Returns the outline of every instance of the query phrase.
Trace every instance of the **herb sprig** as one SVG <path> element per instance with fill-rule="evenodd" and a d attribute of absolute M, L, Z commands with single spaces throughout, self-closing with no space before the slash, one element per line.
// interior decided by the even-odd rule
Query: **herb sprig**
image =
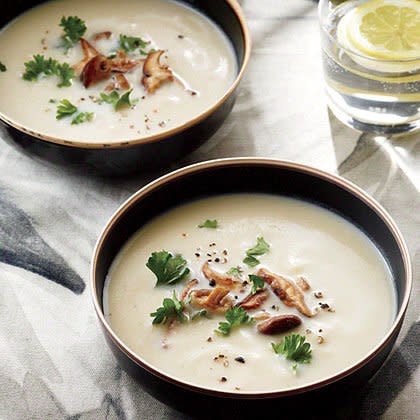
<path fill-rule="evenodd" d="M 56 73 L 55 73 L 60 79 L 60 81 L 57 86 L 60 87 L 67 87 L 71 86 L 72 82 L 72 78 L 73 79 L 75 74 L 73 68 L 67 63 L 58 64 L 56 68 Z"/>
<path fill-rule="evenodd" d="M 61 100 L 57 108 L 56 119 L 59 120 L 72 115 L 77 112 L 78 108 L 69 101 L 70 100 L 65 99 Z"/>
<path fill-rule="evenodd" d="M 228 336 L 233 328 L 238 327 L 244 325 L 249 325 L 255 322 L 253 318 L 249 316 L 247 312 L 243 308 L 239 307 L 235 307 L 229 310 L 225 313 L 226 321 L 219 322 L 218 328 L 214 331 L 224 336 Z"/>
<path fill-rule="evenodd" d="M 178 300 L 175 290 L 173 294 L 172 298 L 165 298 L 162 303 L 162 305 L 154 312 L 149 315 L 154 318 L 151 324 L 165 324 L 175 320 L 182 322 L 188 319 L 187 318 L 183 311 L 184 309 L 184 305 L 182 301 Z"/>
<path fill-rule="evenodd" d="M 59 79 L 58 87 L 70 87 L 75 74 L 73 69 L 69 65 L 68 63 L 60 63 L 56 60 L 52 58 L 46 58 L 42 55 L 33 55 L 33 59 L 25 63 L 25 72 L 23 73 L 22 78 L 27 81 L 36 81 L 42 76 L 48 77 L 54 75 L 60 78 Z"/>
<path fill-rule="evenodd" d="M 249 277 L 249 279 L 252 283 L 252 288 L 250 293 L 253 294 L 254 294 L 259 290 L 261 290 L 265 288 L 265 284 L 264 279 L 256 275 L 251 274 L 247 276 Z"/>
<path fill-rule="evenodd" d="M 122 108 L 131 106 L 135 105 L 138 101 L 139 100 L 132 100 L 130 99 L 130 95 L 132 91 L 132 89 L 131 89 L 120 96 L 120 95 L 117 91 L 113 91 L 109 94 L 104 93 L 100 93 L 100 96 L 103 101 L 110 104 L 114 107 L 115 110 L 118 110 Z"/>
<path fill-rule="evenodd" d="M 288 360 L 290 360 L 294 362 L 292 366 L 293 371 L 296 372 L 297 367 L 298 363 L 305 364 L 310 363 L 312 356 L 312 352 L 310 343 L 306 342 L 306 338 L 298 334 L 291 334 L 286 336 L 285 336 L 281 342 L 277 344 L 271 343 L 273 350 L 276 354 L 280 354 L 284 356 Z"/>
<path fill-rule="evenodd" d="M 208 219 L 197 226 L 200 228 L 204 228 L 215 229 L 219 227 L 218 221 L 216 219 L 212 220 Z"/>
<path fill-rule="evenodd" d="M 228 270 L 226 274 L 230 276 L 236 277 L 236 278 L 240 279 L 242 275 L 243 271 L 241 268 L 242 267 L 236 266 L 238 267 L 233 267 Z"/>
<path fill-rule="evenodd" d="M 179 254 L 174 256 L 170 253 L 164 250 L 157 252 L 153 252 L 145 265 L 155 274 L 157 281 L 156 286 L 167 284 L 173 284 L 185 279 L 190 272 L 189 268 L 187 266 L 187 261 Z"/>
<path fill-rule="evenodd" d="M 65 17 L 63 16 L 60 22 L 59 26 L 63 28 L 64 33 L 62 36 L 62 45 L 66 52 L 74 46 L 86 32 L 87 28 L 84 21 L 77 16 L 73 16 Z"/>
<path fill-rule="evenodd" d="M 80 124 L 86 122 L 90 122 L 92 121 L 94 117 L 94 113 L 92 112 L 81 112 L 72 120 L 71 124 L 74 125 Z"/>
<path fill-rule="evenodd" d="M 6 72 L 7 68 L 0 60 L 0 72 Z"/>
<path fill-rule="evenodd" d="M 119 40 L 119 44 L 121 49 L 127 53 L 130 53 L 139 50 L 140 54 L 145 55 L 149 54 L 145 51 L 145 49 L 150 43 L 151 42 L 138 37 L 134 37 L 121 34 L 120 33 Z"/>
<path fill-rule="evenodd" d="M 202 317 L 208 317 L 208 313 L 207 310 L 203 309 L 200 310 L 192 314 L 191 319 L 193 321 L 198 319 Z"/>
<path fill-rule="evenodd" d="M 257 240 L 257 244 L 253 247 L 247 250 L 246 252 L 246 256 L 243 261 L 246 264 L 250 267 L 254 267 L 261 263 L 258 258 L 257 260 L 256 256 L 260 256 L 265 254 L 269 252 L 270 245 L 265 241 L 263 237 L 258 237 Z"/>
<path fill-rule="evenodd" d="M 78 108 L 67 99 L 62 99 L 59 103 L 57 107 L 56 118 L 58 120 L 74 115 L 78 112 Z M 79 124 L 93 120 L 94 116 L 94 112 L 80 112 L 72 119 L 71 123 L 72 125 Z"/>

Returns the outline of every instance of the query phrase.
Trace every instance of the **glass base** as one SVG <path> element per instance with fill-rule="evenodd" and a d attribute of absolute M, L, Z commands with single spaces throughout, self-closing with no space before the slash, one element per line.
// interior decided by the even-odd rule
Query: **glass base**
<path fill-rule="evenodd" d="M 406 123 L 392 124 L 382 124 L 371 121 L 362 120 L 346 112 L 333 101 L 331 97 L 327 95 L 328 99 L 327 103 L 329 108 L 338 119 L 347 126 L 359 131 L 373 133 L 380 135 L 402 135 L 420 131 L 420 120 L 411 121 Z"/>

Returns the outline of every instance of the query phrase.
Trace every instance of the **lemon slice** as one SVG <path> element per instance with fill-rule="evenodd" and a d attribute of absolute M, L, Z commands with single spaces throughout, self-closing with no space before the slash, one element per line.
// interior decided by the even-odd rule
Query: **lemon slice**
<path fill-rule="evenodd" d="M 347 37 L 354 50 L 358 51 L 364 55 L 374 58 L 389 60 L 410 60 L 420 58 L 420 1 L 416 0 L 371 0 L 353 9 L 346 24 Z"/>

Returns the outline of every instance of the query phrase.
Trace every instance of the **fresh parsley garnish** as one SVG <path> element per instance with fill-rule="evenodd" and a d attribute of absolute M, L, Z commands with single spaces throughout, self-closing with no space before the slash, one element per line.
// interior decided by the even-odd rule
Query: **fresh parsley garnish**
<path fill-rule="evenodd" d="M 254 319 L 248 315 L 248 314 L 243 308 L 239 307 L 235 307 L 228 310 L 225 315 L 227 321 L 219 322 L 218 328 L 214 331 L 218 333 L 225 336 L 229 335 L 232 329 L 232 328 L 241 326 L 242 325 L 249 325 L 254 323 Z"/>
<path fill-rule="evenodd" d="M 156 275 L 157 281 L 156 286 L 164 284 L 173 284 L 186 278 L 190 271 L 187 267 L 187 261 L 179 254 L 174 256 L 168 252 L 163 250 L 159 252 L 153 252 L 145 265 Z"/>
<path fill-rule="evenodd" d="M 57 107 L 56 118 L 58 120 L 71 116 L 78 112 L 78 108 L 74 105 L 67 99 L 62 99 Z M 72 125 L 79 124 L 93 120 L 94 114 L 93 112 L 80 112 L 72 119 L 71 123 Z"/>
<path fill-rule="evenodd" d="M 74 46 L 80 39 L 85 33 L 87 28 L 84 21 L 80 19 L 80 18 L 76 16 L 72 16 L 66 17 L 63 16 L 61 20 L 60 25 L 63 29 L 64 33 L 62 36 L 63 46 L 66 52 Z"/>
<path fill-rule="evenodd" d="M 208 315 L 208 314 L 207 310 L 203 309 L 200 310 L 196 312 L 191 316 L 191 320 L 193 321 L 201 317 L 207 317 Z"/>
<path fill-rule="evenodd" d="M 56 69 L 56 74 L 60 79 L 60 83 L 56 86 L 61 87 L 67 87 L 71 86 L 72 82 L 72 80 L 74 77 L 74 71 L 72 67 L 70 67 L 68 63 L 62 63 L 64 64 L 59 64 Z"/>
<path fill-rule="evenodd" d="M 253 247 L 247 250 L 246 252 L 246 256 L 243 261 L 246 264 L 250 267 L 254 267 L 258 265 L 260 262 L 256 257 L 257 256 L 263 255 L 267 253 L 269 251 L 270 245 L 265 241 L 263 237 L 258 237 L 257 240 L 257 244 Z"/>
<path fill-rule="evenodd" d="M 71 124 L 73 125 L 80 124 L 86 122 L 90 122 L 92 121 L 94 117 L 94 113 L 92 112 L 81 112 L 75 116 L 72 120 Z"/>
<path fill-rule="evenodd" d="M 120 48 L 126 52 L 127 53 L 133 52 L 138 49 L 139 51 L 142 55 L 146 55 L 148 54 L 145 50 L 150 43 L 150 41 L 146 41 L 141 38 L 137 37 L 133 37 L 121 34 L 120 33 L 119 42 Z"/>
<path fill-rule="evenodd" d="M 271 343 L 273 350 L 276 354 L 284 355 L 287 360 L 293 361 L 292 369 L 296 372 L 298 362 L 299 363 L 310 363 L 312 356 L 312 352 L 310 343 L 306 342 L 306 338 L 298 334 L 291 334 L 286 336 L 285 336 L 281 342 L 277 344 Z"/>
<path fill-rule="evenodd" d="M 77 112 L 77 107 L 70 102 L 70 101 L 66 99 L 62 99 L 64 100 L 61 100 L 58 106 L 57 105 L 56 119 L 59 120 L 72 115 Z"/>
<path fill-rule="evenodd" d="M 246 256 L 243 261 L 244 263 L 250 267 L 256 267 L 259 263 L 260 265 L 260 261 L 256 258 L 252 256 Z"/>
<path fill-rule="evenodd" d="M 51 58 L 46 59 L 43 55 L 34 55 L 32 60 L 24 63 L 25 67 L 25 72 L 22 76 L 24 80 L 30 81 L 34 81 L 38 79 L 40 75 L 50 76 L 56 73 L 56 69 L 58 62 Z"/>
<path fill-rule="evenodd" d="M 43 55 L 34 55 L 32 60 L 24 63 L 25 67 L 25 71 L 22 76 L 23 79 L 27 81 L 35 81 L 39 79 L 39 77 L 44 76 L 48 77 L 54 75 L 58 76 L 59 80 L 58 87 L 66 87 L 71 86 L 72 79 L 74 78 L 74 70 L 70 67 L 68 63 L 60 63 L 56 60 L 51 58 L 46 59 Z"/>
<path fill-rule="evenodd" d="M 118 92 L 114 90 L 109 94 L 103 93 L 103 91 L 100 95 L 101 99 L 105 102 L 111 104 L 115 108 L 113 109 L 118 110 L 124 107 L 136 105 L 135 104 L 139 101 L 135 100 L 131 100 L 129 96 L 131 95 L 132 89 L 131 89 L 120 96 Z"/>
<path fill-rule="evenodd" d="M 218 226 L 218 222 L 215 218 L 215 220 L 212 220 L 208 219 L 197 226 L 200 228 L 205 228 L 216 229 L 219 225 Z"/>
<path fill-rule="evenodd" d="M 6 72 L 7 68 L 0 60 L 0 72 Z"/>
<path fill-rule="evenodd" d="M 185 321 L 187 318 L 183 312 L 184 308 L 183 302 L 178 300 L 178 299 L 174 290 L 172 298 L 165 298 L 161 306 L 154 312 L 149 315 L 154 318 L 151 324 L 165 324 L 170 322 L 175 319 L 181 322 Z"/>
<path fill-rule="evenodd" d="M 248 276 L 252 284 L 251 294 L 255 294 L 258 290 L 263 289 L 264 289 L 265 285 L 263 278 L 259 277 L 260 276 L 250 274 Z"/>
<path fill-rule="evenodd" d="M 243 272 L 243 269 L 242 271 L 241 267 L 237 266 L 238 267 L 233 267 L 228 270 L 226 274 L 230 276 L 236 277 L 236 278 L 240 279 Z"/>
<path fill-rule="evenodd" d="M 265 241 L 263 237 L 258 237 L 257 240 L 257 244 L 253 247 L 247 250 L 247 252 L 246 252 L 248 256 L 259 256 L 264 254 L 268 252 L 270 247 L 270 245 Z"/>

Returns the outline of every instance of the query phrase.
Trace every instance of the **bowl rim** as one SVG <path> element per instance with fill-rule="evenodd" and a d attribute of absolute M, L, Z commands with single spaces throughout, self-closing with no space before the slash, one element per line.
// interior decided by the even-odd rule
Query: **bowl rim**
<path fill-rule="evenodd" d="M 242 399 L 253 399 L 276 398 L 299 394 L 321 388 L 345 378 L 368 363 L 387 346 L 401 326 L 407 309 L 412 288 L 412 268 L 409 251 L 404 239 L 394 220 L 381 204 L 354 183 L 339 176 L 317 168 L 287 160 L 255 157 L 239 157 L 235 158 L 223 158 L 205 161 L 189 165 L 168 173 L 145 185 L 125 200 L 108 220 L 97 241 L 92 255 L 90 285 L 94 307 L 102 327 L 117 348 L 137 365 L 165 381 L 176 385 L 188 390 L 218 397 Z M 253 165 L 288 169 L 320 178 L 337 186 L 347 191 L 370 207 L 386 225 L 396 241 L 403 260 L 405 274 L 403 279 L 407 286 L 399 309 L 392 324 L 388 329 L 382 340 L 364 356 L 350 366 L 320 380 L 296 387 L 281 390 L 259 391 L 224 391 L 216 388 L 197 385 L 192 382 L 183 380 L 169 374 L 147 362 L 128 347 L 116 334 L 106 320 L 101 307 L 103 296 L 103 289 L 101 295 L 101 302 L 99 302 L 96 284 L 96 269 L 99 255 L 106 241 L 108 234 L 116 223 L 125 212 L 143 198 L 161 186 L 188 175 L 201 172 L 210 169 L 229 166 L 245 167 Z"/>
<path fill-rule="evenodd" d="M 5 113 L 0 110 L 0 121 L 23 133 L 33 137 L 40 141 L 44 141 L 53 145 L 65 146 L 70 148 L 87 150 L 94 149 L 121 149 L 134 146 L 156 142 L 161 140 L 165 140 L 175 135 L 179 134 L 204 120 L 225 103 L 232 95 L 236 90 L 244 75 L 250 59 L 252 42 L 246 19 L 242 9 L 237 0 L 224 0 L 231 9 L 235 16 L 240 26 L 244 45 L 244 55 L 242 59 L 235 79 L 230 85 L 225 92 L 215 103 L 205 110 L 183 124 L 170 129 L 163 132 L 143 137 L 120 141 L 105 140 L 99 143 L 90 143 L 83 140 L 69 140 L 44 134 L 26 127 L 13 119 L 7 117 Z"/>

